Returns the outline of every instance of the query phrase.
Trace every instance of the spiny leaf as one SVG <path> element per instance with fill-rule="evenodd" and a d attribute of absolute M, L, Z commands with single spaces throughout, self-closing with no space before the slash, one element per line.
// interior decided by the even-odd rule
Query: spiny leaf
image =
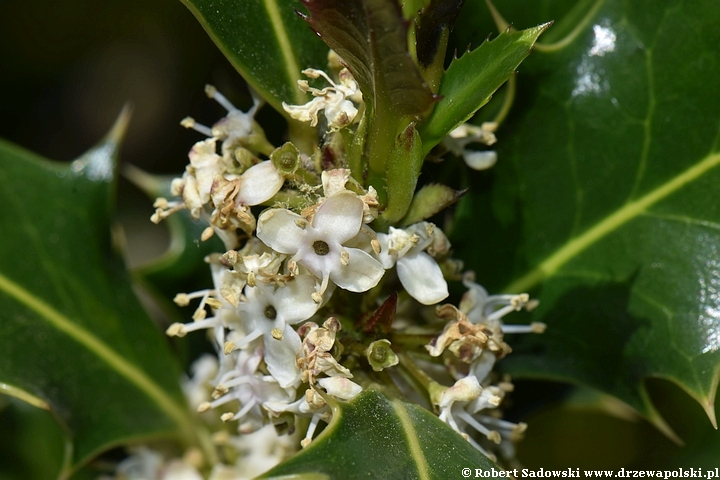
<path fill-rule="evenodd" d="M 720 84 L 706 80 L 720 76 L 720 11 L 713 2 L 679 0 L 648 10 L 645 4 L 607 0 L 579 34 L 525 63 L 512 116 L 504 131 L 513 133 L 498 143 L 498 163 L 492 196 L 475 191 L 461 199 L 456 225 L 478 225 L 486 234 L 473 236 L 472 229 L 456 229 L 453 244 L 490 290 L 530 291 L 541 301 L 534 318 L 549 325 L 545 335 L 520 339 L 502 366 L 517 376 L 548 378 L 585 384 L 614 395 L 663 426 L 644 388 L 644 378 L 659 377 L 675 382 L 700 403 L 714 423 L 714 400 L 720 374 L 720 267 L 719 259 L 720 233 L 720 115 L 717 108 Z M 494 219 L 478 219 L 477 212 L 494 212 Z M 513 19 L 513 11 L 504 11 L 505 18 Z M 496 261 L 485 261 L 489 251 Z"/>
<path fill-rule="evenodd" d="M 429 118 L 418 126 L 423 142 L 424 152 L 428 152 L 456 127 L 470 119 L 475 112 L 489 101 L 492 95 L 510 76 L 530 52 L 539 35 L 549 27 L 550 22 L 533 28 L 517 32 L 502 32 L 495 40 L 485 42 L 477 48 L 452 62 L 443 76 L 438 93 L 441 98 Z"/>
<path fill-rule="evenodd" d="M 265 474 L 262 478 L 285 478 L 290 475 L 313 474 L 317 478 L 350 480 L 364 478 L 402 479 L 437 479 L 460 478 L 462 467 L 467 466 L 485 471 L 498 468 L 457 433 L 429 412 L 416 405 L 390 399 L 378 391 L 372 389 L 364 391 L 350 402 L 333 405 L 333 418 L 330 424 L 306 449 Z"/>
<path fill-rule="evenodd" d="M 115 186 L 115 155 L 128 118 L 123 115 L 111 133 L 104 141 L 71 164 L 52 163 L 7 142 L 0 142 L 0 196 L 5 212 L 0 218 L 4 253 L 0 258 L 0 347 L 0 380 L 44 401 L 58 418 L 71 436 L 73 447 L 67 468 L 71 470 L 105 448 L 142 437 L 184 434 L 189 438 L 192 429 L 178 383 L 180 373 L 162 336 L 156 329 L 134 296 L 128 275 L 120 257 L 111 247 L 110 231 L 111 201 Z"/>

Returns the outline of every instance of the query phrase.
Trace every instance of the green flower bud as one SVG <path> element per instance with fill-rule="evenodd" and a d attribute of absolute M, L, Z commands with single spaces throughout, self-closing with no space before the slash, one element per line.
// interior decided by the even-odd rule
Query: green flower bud
<path fill-rule="evenodd" d="M 386 339 L 382 339 L 377 341 L 372 342 L 365 351 L 365 353 L 370 364 L 374 371 L 382 371 L 383 369 L 391 367 L 399 363 L 398 356 L 390 349 L 391 342 Z"/>
<path fill-rule="evenodd" d="M 270 155 L 270 159 L 278 171 L 279 172 L 284 175 L 289 175 L 294 173 L 300 165 L 300 158 L 298 149 L 291 143 L 287 142 L 282 146 L 274 150 Z"/>

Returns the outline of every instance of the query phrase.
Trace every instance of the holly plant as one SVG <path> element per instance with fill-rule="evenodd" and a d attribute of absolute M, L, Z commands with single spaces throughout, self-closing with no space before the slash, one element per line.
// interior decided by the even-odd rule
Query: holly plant
<path fill-rule="evenodd" d="M 561 398 L 565 406 L 590 408 L 641 421 L 661 440 L 689 443 L 669 460 L 650 459 L 636 465 L 712 467 L 710 450 L 720 448 L 717 434 L 676 430 L 648 386 L 648 378 L 669 380 L 698 402 L 713 425 L 720 364 L 720 199 L 716 193 L 720 172 L 720 62 L 720 11 L 709 0 L 653 2 L 469 2 L 450 0 L 182 0 L 246 83 L 249 102 L 238 104 L 235 94 L 207 84 L 204 94 L 224 111 L 220 119 L 186 117 L 179 122 L 194 135 L 184 170 L 169 178 L 152 175 L 116 157 L 132 114 L 126 108 L 105 138 L 74 162 L 56 164 L 8 142 L 0 143 L 3 249 L 0 259 L 0 388 L 3 407 L 47 410 L 60 428 L 56 448 L 30 420 L 15 430 L 17 465 L 38 454 L 28 444 L 57 452 L 57 478 L 176 479 L 306 478 L 453 478 L 521 468 L 544 465 L 517 452 L 535 427 L 521 407 L 542 401 L 542 383 L 516 383 L 516 379 L 549 380 L 579 387 Z M 120 174 L 146 192 L 156 211 L 147 222 L 167 223 L 174 238 L 163 257 L 131 273 L 124 267 L 122 234 L 114 225 L 114 192 Z M 23 467 L 15 476 L 56 475 L 50 468 Z M 563 446 L 562 430 L 546 441 Z"/>

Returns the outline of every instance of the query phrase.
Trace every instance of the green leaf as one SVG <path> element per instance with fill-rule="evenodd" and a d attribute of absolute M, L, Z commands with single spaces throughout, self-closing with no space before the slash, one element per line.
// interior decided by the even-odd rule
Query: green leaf
<path fill-rule="evenodd" d="M 279 112 L 285 115 L 282 105 L 283 101 L 290 104 L 305 104 L 309 99 L 297 88 L 297 80 L 301 79 L 301 71 L 306 68 L 326 69 L 328 49 L 294 10 L 302 6 L 298 0 L 182 0 L 195 16 L 220 49 L 250 85 Z"/>
<path fill-rule="evenodd" d="M 549 27 L 549 22 L 536 27 L 521 31 L 502 32 L 495 40 L 485 42 L 477 48 L 452 61 L 442 78 L 438 93 L 441 98 L 429 118 L 418 126 L 426 154 L 450 132 L 458 126 L 470 119 L 475 112 L 489 101 L 495 91 L 513 74 L 520 63 L 527 57 L 539 35 Z"/>
<path fill-rule="evenodd" d="M 434 98 L 409 54 L 407 44 L 407 31 L 398 3 L 394 0 L 352 0 L 341 2 L 330 0 L 304 0 L 311 16 L 306 20 L 318 34 L 347 64 L 362 92 L 364 100 L 372 106 L 374 112 L 382 112 L 393 117 L 418 115 L 427 110 L 434 102 Z"/>
<path fill-rule="evenodd" d="M 330 0 L 304 0 L 311 15 L 307 21 L 326 43 L 343 58 L 362 92 L 366 107 L 367 137 L 364 148 L 370 171 L 369 180 L 381 194 L 380 200 L 383 204 L 384 182 L 389 176 L 386 171 L 386 162 L 395 146 L 396 137 L 401 134 L 410 122 L 427 114 L 436 99 L 425 82 L 408 51 L 407 42 L 407 29 L 397 0 L 352 0 L 341 2 Z"/>
<path fill-rule="evenodd" d="M 497 467 L 458 434 L 432 414 L 416 405 L 389 399 L 378 391 L 372 389 L 364 391 L 350 402 L 337 404 L 333 408 L 333 419 L 326 429 L 303 451 L 265 474 L 263 478 L 276 478 L 286 476 L 307 474 L 307 478 L 347 479 L 372 478 L 395 479 L 437 479 L 460 478 L 463 466 L 486 471 Z"/>
<path fill-rule="evenodd" d="M 388 222 L 396 222 L 405 216 L 410 206 L 423 162 L 422 143 L 413 122 L 397 137 L 387 162 L 387 183 L 388 205 L 381 217 Z"/>
<path fill-rule="evenodd" d="M 431 0 L 427 6 L 420 13 L 416 21 L 416 55 L 419 62 L 425 69 L 437 60 L 443 63 L 447 43 L 446 32 L 451 30 L 465 0 Z"/>
<path fill-rule="evenodd" d="M 57 478 L 62 466 L 65 447 L 69 445 L 63 430 L 50 412 L 30 406 L 20 401 L 0 397 L 0 429 L 3 433 L 0 437 L 0 480 L 52 479 Z"/>
<path fill-rule="evenodd" d="M 518 84 L 518 100 L 507 126 L 499 131 L 498 162 L 492 193 L 476 192 L 462 199 L 456 225 L 474 225 L 466 230 L 457 227 L 454 245 L 468 267 L 476 269 L 479 281 L 494 290 L 531 291 L 541 302 L 533 317 L 548 324 L 545 335 L 524 337 L 513 344 L 515 352 L 501 363 L 507 370 L 516 375 L 569 381 L 592 386 L 619 398 L 663 426 L 645 392 L 644 378 L 657 377 L 673 381 L 699 402 L 714 423 L 713 405 L 720 376 L 720 252 L 720 117 L 720 83 L 709 80 L 720 76 L 720 13 L 715 2 L 679 0 L 658 4 L 607 0 L 569 42 L 557 42 L 525 63 Z M 493 215 L 480 221 L 472 210 Z M 481 237 L 473 233 L 477 227 L 485 232 Z M 502 12 L 510 20 L 513 12 Z"/>
<path fill-rule="evenodd" d="M 406 226 L 416 223 L 429 218 L 443 210 L 459 200 L 465 191 L 457 191 L 444 185 L 438 184 L 429 184 L 422 187 L 414 196 L 406 214 L 401 221 L 401 225 Z"/>
<path fill-rule="evenodd" d="M 73 443 L 67 469 L 74 469 L 100 451 L 114 445 L 143 438 L 182 434 L 190 439 L 192 428 L 178 383 L 180 373 L 163 338 L 136 300 L 122 260 L 111 246 L 110 228 L 111 204 L 115 187 L 115 156 L 129 116 L 123 115 L 107 138 L 71 164 L 53 163 L 9 143 L 0 141 L 0 200 L 4 206 L 0 229 L 3 233 L 3 254 L 0 258 L 0 345 L 0 381 L 46 403 L 67 431 Z"/>

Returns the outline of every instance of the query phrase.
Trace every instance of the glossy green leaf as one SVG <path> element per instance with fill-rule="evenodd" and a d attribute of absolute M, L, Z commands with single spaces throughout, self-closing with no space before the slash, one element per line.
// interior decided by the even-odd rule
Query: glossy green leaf
<path fill-rule="evenodd" d="M 436 145 L 451 131 L 471 118 L 474 113 L 489 101 L 495 91 L 513 74 L 520 63 L 527 57 L 539 35 L 549 27 L 549 22 L 536 27 L 521 31 L 504 32 L 491 41 L 487 41 L 472 51 L 465 53 L 462 57 L 454 59 L 442 77 L 438 93 L 441 98 L 429 118 L 418 127 L 426 153 Z"/>
<path fill-rule="evenodd" d="M 302 79 L 301 71 L 306 68 L 326 69 L 328 48 L 316 36 L 295 10 L 303 7 L 297 0 L 182 0 L 196 17 L 220 49 L 251 86 L 278 111 L 285 114 L 281 105 L 283 101 L 290 104 L 303 104 L 309 100 L 297 87 L 297 80 Z"/>
<path fill-rule="evenodd" d="M 0 196 L 4 209 L 0 224 L 3 235 L 3 253 L 0 257 L 0 343 L 0 381 L 45 402 L 67 431 L 73 445 L 66 467 L 71 470 L 103 449 L 125 442 L 151 437 L 184 434 L 188 438 L 192 429 L 178 382 L 180 373 L 163 338 L 135 298 L 123 262 L 111 245 L 110 228 L 117 147 L 128 119 L 125 114 L 105 140 L 71 164 L 53 163 L 6 142 L 0 143 Z"/>
<path fill-rule="evenodd" d="M 52 479 L 57 477 L 62 467 L 65 447 L 69 445 L 64 431 L 50 412 L 29 405 L 19 401 L 0 397 L 0 431 L 4 434 L 0 435 L 0 480 Z"/>
<path fill-rule="evenodd" d="M 362 478 L 404 479 L 439 479 L 462 478 L 462 468 L 478 469 L 487 471 L 496 466 L 448 426 L 439 420 L 436 416 L 416 405 L 390 399 L 373 389 L 363 392 L 350 402 L 336 404 L 333 419 L 328 426 L 306 449 L 264 475 L 263 478 L 284 478 L 291 475 L 298 475 L 294 478 L 352 480 Z"/>
<path fill-rule="evenodd" d="M 492 175 L 493 191 L 476 190 L 462 200 L 453 242 L 460 256 L 490 290 L 529 291 L 541 301 L 532 319 L 548 323 L 545 335 L 527 336 L 513 343 L 515 350 L 501 365 L 516 375 L 557 379 L 589 385 L 620 398 L 661 425 L 642 383 L 648 376 L 672 380 L 697 400 L 714 422 L 713 406 L 720 373 L 720 176 L 720 83 L 712 80 L 720 76 L 720 11 L 714 1 L 626 2 L 607 0 L 566 40 L 558 39 L 524 63 L 518 82 L 517 102 L 507 123 L 498 133 L 498 166 Z M 488 174 L 477 173 L 473 181 L 488 182 Z M 513 8 L 501 13 L 512 21 Z M 483 235 L 473 234 L 477 224 Z"/>

